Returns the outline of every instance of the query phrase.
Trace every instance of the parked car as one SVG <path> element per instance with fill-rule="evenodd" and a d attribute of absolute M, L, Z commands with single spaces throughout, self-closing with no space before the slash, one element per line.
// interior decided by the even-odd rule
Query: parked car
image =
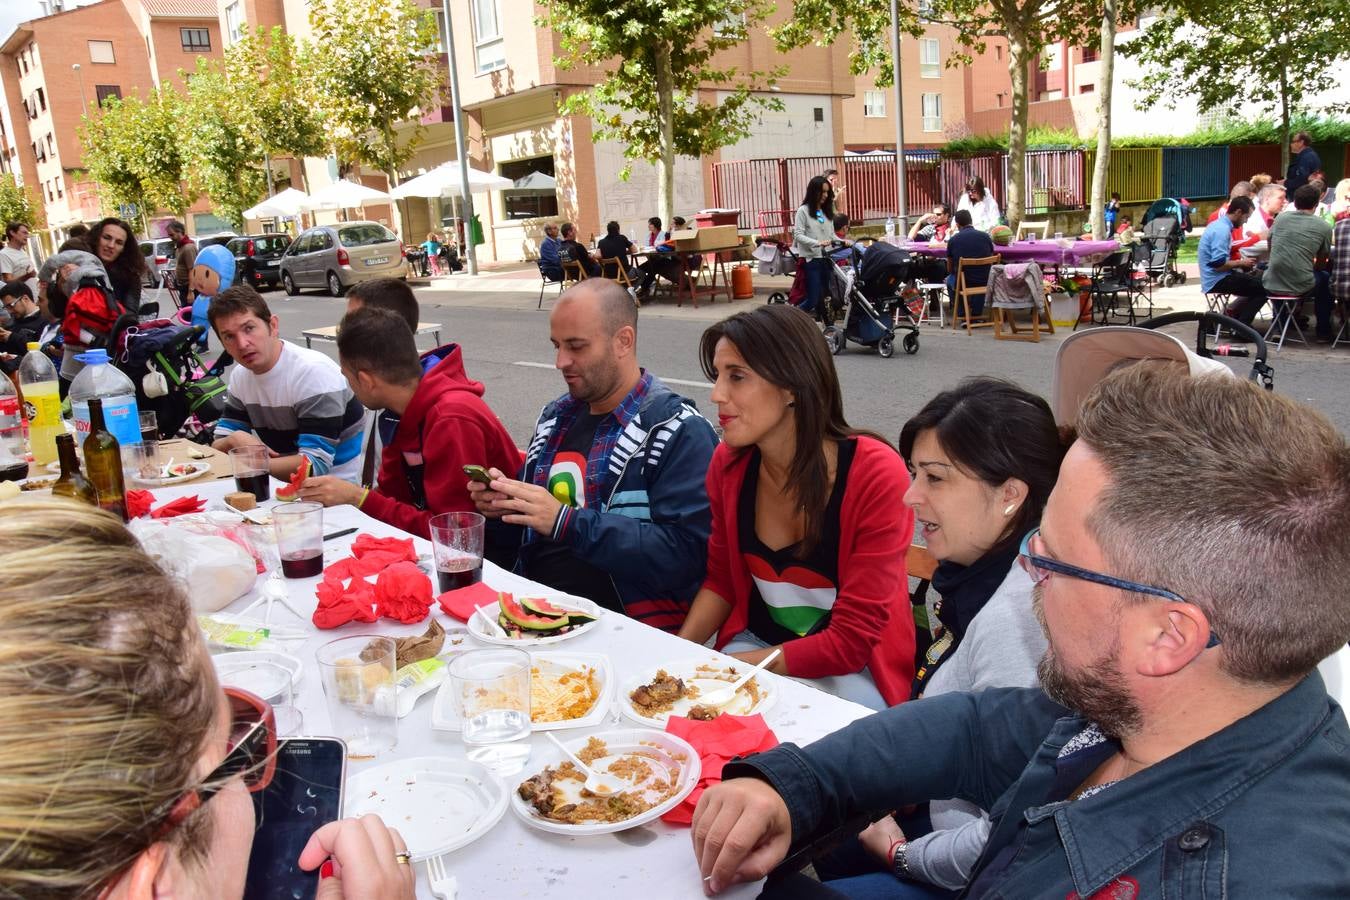
<path fill-rule="evenodd" d="M 199 251 L 213 245 L 226 245 L 231 240 L 240 236 L 232 232 L 222 232 L 204 236 L 200 236 L 194 239 Z"/>
<path fill-rule="evenodd" d="M 146 263 L 145 284 L 152 288 L 158 288 L 162 282 L 162 270 L 167 266 L 171 267 L 173 262 L 175 249 L 173 240 L 168 238 L 138 241 Z"/>
<path fill-rule="evenodd" d="M 248 284 L 259 289 L 267 288 L 274 289 L 279 285 L 281 278 L 278 262 L 292 242 L 290 235 L 278 233 L 265 233 L 232 238 L 225 246 L 234 255 L 236 263 L 235 284 Z"/>
<path fill-rule="evenodd" d="M 359 221 L 320 226 L 306 230 L 288 247 L 280 262 L 281 281 L 288 295 L 295 295 L 303 288 L 326 288 L 332 296 L 341 296 L 352 284 L 380 277 L 407 278 L 408 270 L 403 244 L 392 231 L 377 222 Z"/>

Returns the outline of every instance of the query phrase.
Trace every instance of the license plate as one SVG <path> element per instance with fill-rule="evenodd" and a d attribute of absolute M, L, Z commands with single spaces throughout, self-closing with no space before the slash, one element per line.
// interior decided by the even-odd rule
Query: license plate
<path fill-rule="evenodd" d="M 365 259 L 365 264 L 368 266 L 380 265 L 389 262 L 389 257 L 385 256 L 386 257 L 373 257 Z"/>

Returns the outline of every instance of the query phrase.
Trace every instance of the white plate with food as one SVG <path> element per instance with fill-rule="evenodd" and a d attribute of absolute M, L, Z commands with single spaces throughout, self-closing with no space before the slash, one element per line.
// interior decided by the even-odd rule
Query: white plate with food
<path fill-rule="evenodd" d="M 58 481 L 58 477 L 30 477 L 17 481 L 20 492 L 32 492 L 48 490 Z"/>
<path fill-rule="evenodd" d="M 185 462 L 173 464 L 160 469 L 160 477 L 154 478 L 143 478 L 138 476 L 133 479 L 136 483 L 157 486 L 169 486 L 193 480 L 202 476 L 211 470 L 211 465 L 206 462 Z"/>
<path fill-rule="evenodd" d="M 675 735 L 647 729 L 622 729 L 564 741 L 565 746 L 605 779 L 613 779 L 622 786 L 618 793 L 603 799 L 583 792 L 584 777 L 572 762 L 554 749 L 547 765 L 517 784 L 511 792 L 510 802 L 514 811 L 530 826 L 555 833 L 580 836 L 610 833 L 630 829 L 655 820 L 682 802 L 699 782 L 702 762 L 690 744 Z"/>
<path fill-rule="evenodd" d="M 469 760 L 429 756 L 394 761 L 361 771 L 347 779 L 344 813 L 345 817 L 358 817 L 371 813 L 379 815 L 387 826 L 399 829 L 415 862 L 463 847 L 485 834 L 501 819 L 508 802 L 507 789 L 501 780 L 483 765 Z"/>
<path fill-rule="evenodd" d="M 256 650 L 218 653 L 211 658 L 219 678 L 223 683 L 250 691 L 264 698 L 275 696 L 283 686 L 273 683 L 273 677 L 269 670 L 259 667 L 262 663 L 276 664 L 290 673 L 292 686 L 299 683 L 303 669 L 303 662 L 296 656 L 278 651 Z"/>
<path fill-rule="evenodd" d="M 508 592 L 498 592 L 498 603 L 486 605 L 482 610 L 469 617 L 467 624 L 469 633 L 474 637 L 487 643 L 509 646 L 526 647 L 545 646 L 567 640 L 594 629 L 604 610 L 590 600 L 566 594 L 543 592 L 514 595 Z"/>
<path fill-rule="evenodd" d="M 727 657 L 711 657 L 680 661 L 655 668 L 630 679 L 618 688 L 620 707 L 626 716 L 643 725 L 663 729 L 671 715 L 705 719 L 715 718 L 718 714 L 749 715 L 766 712 L 777 701 L 778 691 L 774 676 L 760 673 L 738 689 L 732 701 L 716 709 L 699 706 L 699 695 L 730 685 L 752 667 L 745 663 L 729 662 Z"/>
<path fill-rule="evenodd" d="M 531 719 L 533 732 L 595 726 L 602 722 L 610 709 L 615 688 L 610 659 L 606 655 L 562 652 L 538 652 L 531 654 Z M 432 728 L 457 732 L 463 727 L 461 715 L 456 705 L 451 683 L 448 677 L 438 691 L 432 714 Z"/>

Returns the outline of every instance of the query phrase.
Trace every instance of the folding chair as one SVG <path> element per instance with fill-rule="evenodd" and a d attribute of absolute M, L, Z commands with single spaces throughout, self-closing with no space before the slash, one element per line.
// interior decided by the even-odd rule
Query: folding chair
<path fill-rule="evenodd" d="M 587 273 L 584 264 L 580 261 L 562 260 L 563 282 L 565 284 L 571 283 L 574 284 L 587 279 Z"/>
<path fill-rule="evenodd" d="M 992 266 L 1001 263 L 1001 255 L 996 253 L 992 256 L 983 258 L 961 258 L 958 262 L 953 310 L 953 328 L 958 327 L 964 308 L 964 323 L 968 334 L 972 334 L 975 327 L 988 327 L 993 325 L 988 312 L 973 317 L 970 310 L 970 297 L 987 295 L 987 287 L 967 286 L 965 279 L 965 269 L 983 266 Z"/>
<path fill-rule="evenodd" d="M 1025 239 L 1026 234 L 1036 233 L 1037 238 L 1041 240 L 1045 239 L 1048 233 L 1049 221 L 1033 222 L 1024 222 L 1019 224 L 1016 234 L 1016 240 L 1020 241 Z"/>
<path fill-rule="evenodd" d="M 1268 293 L 1268 299 L 1273 311 L 1273 317 L 1264 337 L 1268 343 L 1278 328 L 1279 334 L 1274 346 L 1277 352 L 1281 350 L 1291 324 L 1297 337 L 1291 339 L 1307 346 L 1308 342 L 1297 320 L 1297 315 L 1304 301 L 1310 298 L 1311 291 L 1301 294 Z"/>
<path fill-rule="evenodd" d="M 541 278 L 541 286 L 537 308 L 542 310 L 542 300 L 546 287 L 551 284 L 558 284 L 560 295 L 566 278 L 557 278 L 553 277 L 545 271 L 542 260 L 536 260 Z"/>
<path fill-rule="evenodd" d="M 1023 277 L 1010 279 L 1007 274 L 1008 266 L 996 265 L 991 267 L 985 302 L 991 307 L 995 339 L 1007 340 L 1039 342 L 1042 330 L 1049 334 L 1054 334 L 1054 327 L 1045 304 L 1043 289 L 1043 273 L 1037 263 L 1027 263 Z M 1030 333 L 1019 332 L 1014 310 L 1030 309 Z M 1044 328 L 1039 317 L 1043 309 L 1045 313 Z M 1004 330 L 1005 323 L 1009 329 L 1007 334 Z"/>
<path fill-rule="evenodd" d="M 918 283 L 915 288 L 924 298 L 922 311 L 916 319 L 916 324 L 923 325 L 931 320 L 930 305 L 935 306 L 939 323 L 939 328 L 945 327 L 945 314 L 943 305 L 946 292 L 946 283 Z"/>
<path fill-rule="evenodd" d="M 1341 326 L 1336 335 L 1331 345 L 1331 349 L 1335 349 L 1344 336 L 1350 342 L 1350 337 L 1346 337 L 1348 329 L 1350 331 L 1350 299 L 1339 298 L 1336 302 L 1341 315 Z"/>
<path fill-rule="evenodd" d="M 627 260 L 621 257 L 601 258 L 599 261 L 601 277 L 607 278 L 628 288 L 632 288 L 633 284 L 628 272 Z M 614 275 L 609 274 L 610 266 L 616 271 Z"/>

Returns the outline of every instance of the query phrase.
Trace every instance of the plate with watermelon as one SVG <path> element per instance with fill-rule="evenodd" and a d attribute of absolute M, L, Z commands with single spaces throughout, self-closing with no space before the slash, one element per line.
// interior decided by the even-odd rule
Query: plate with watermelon
<path fill-rule="evenodd" d="M 597 604 L 583 598 L 564 594 L 513 594 L 499 591 L 497 604 L 483 607 L 481 612 L 470 617 L 467 623 L 469 633 L 483 642 L 513 646 L 538 646 L 558 643 L 594 629 L 603 611 Z"/>

